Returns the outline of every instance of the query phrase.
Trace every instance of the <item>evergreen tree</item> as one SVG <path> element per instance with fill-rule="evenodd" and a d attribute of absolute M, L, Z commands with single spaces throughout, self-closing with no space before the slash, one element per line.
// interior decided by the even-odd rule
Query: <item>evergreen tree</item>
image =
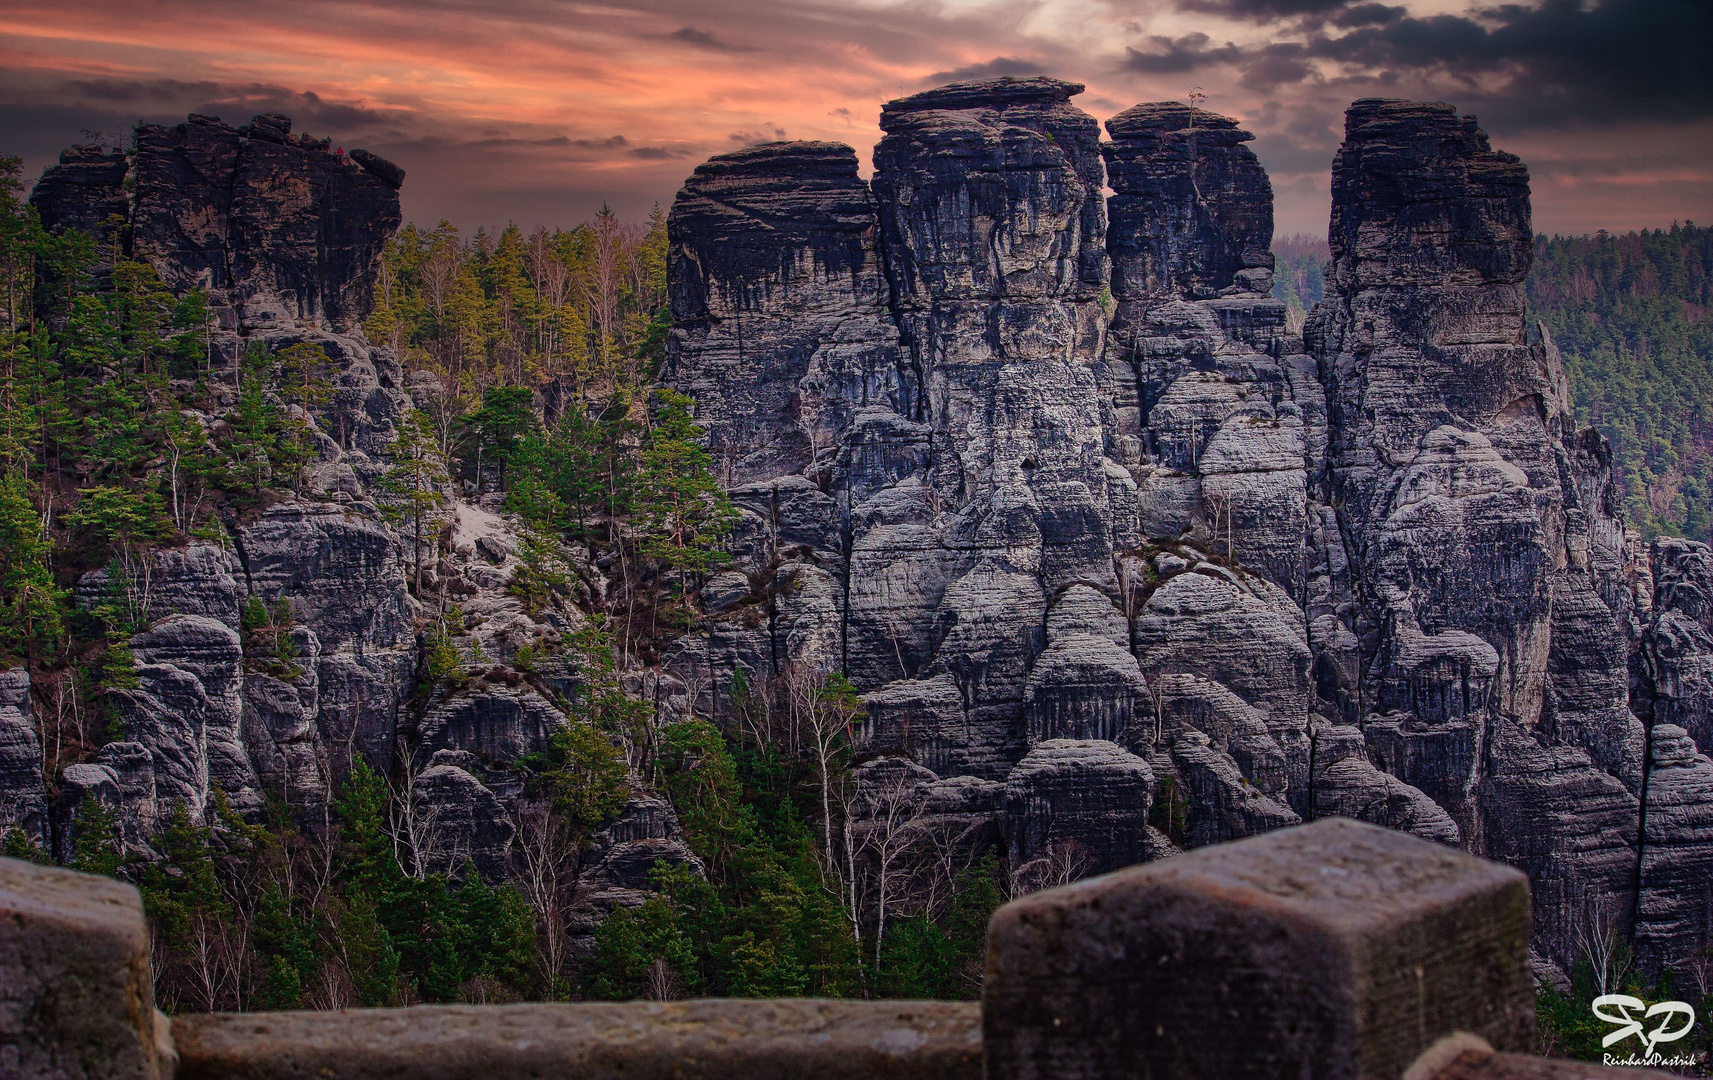
<path fill-rule="evenodd" d="M 380 482 L 380 488 L 398 500 L 387 509 L 391 517 L 410 520 L 413 534 L 413 561 L 416 595 L 422 596 L 423 526 L 425 517 L 445 503 L 444 487 L 449 479 L 433 433 L 430 419 L 419 410 L 412 410 L 399 425 L 399 434 L 389 449 L 393 463 Z"/>

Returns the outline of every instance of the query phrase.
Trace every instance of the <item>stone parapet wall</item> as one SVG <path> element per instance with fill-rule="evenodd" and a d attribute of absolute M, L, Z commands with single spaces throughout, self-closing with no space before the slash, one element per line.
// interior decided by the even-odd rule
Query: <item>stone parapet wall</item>
<path fill-rule="evenodd" d="M 459 1006 L 163 1017 L 153 1009 L 146 926 L 136 890 L 106 879 L 0 859 L 0 1077 L 34 1080 L 283 1080 L 306 1077 L 386 1077 L 452 1080 L 528 1077 L 544 1080 L 1134 1080 L 1163 1077 L 1347 1080 L 1617 1080 L 1624 1071 L 1528 1057 L 1534 1034 L 1533 985 L 1528 973 L 1529 895 L 1522 873 L 1377 826 L 1334 817 L 1022 897 L 1001 909 L 990 924 L 985 1002 L 754 1000 Z"/>

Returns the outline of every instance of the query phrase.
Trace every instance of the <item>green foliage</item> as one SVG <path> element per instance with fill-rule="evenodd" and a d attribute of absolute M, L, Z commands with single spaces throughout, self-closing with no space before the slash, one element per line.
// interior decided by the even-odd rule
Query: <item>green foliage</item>
<path fill-rule="evenodd" d="M 1284 302 L 1287 308 L 1287 325 L 1299 330 L 1307 313 L 1324 298 L 1324 270 L 1330 258 L 1329 246 L 1324 239 L 1300 234 L 1294 234 L 1274 240 L 1272 247 L 1275 261 L 1273 297 Z"/>
<path fill-rule="evenodd" d="M 389 449 L 393 463 L 377 485 L 390 499 L 385 509 L 388 517 L 395 521 L 409 520 L 413 535 L 413 564 L 416 569 L 416 592 L 421 593 L 421 573 L 424 557 L 423 525 L 425 516 L 445 504 L 444 486 L 449 480 L 444 459 L 434 436 L 432 418 L 419 410 L 411 410 L 399 427 L 399 434 Z"/>
<path fill-rule="evenodd" d="M 668 960 L 682 985 L 710 995 L 758 997 L 796 995 L 847 997 L 862 992 L 860 953 L 843 910 L 824 884 L 814 831 L 803 809 L 806 791 L 792 767 L 772 752 L 731 747 L 718 729 L 703 721 L 688 721 L 666 729 L 663 752 L 667 786 L 690 843 L 707 864 L 707 877 L 698 877 L 681 867 L 661 867 L 655 872 L 675 924 L 674 942 L 682 938 L 695 962 L 687 967 L 681 952 L 655 954 Z"/>
<path fill-rule="evenodd" d="M 261 345 L 252 344 L 240 362 L 240 390 L 237 408 L 229 418 L 230 434 L 224 442 L 226 471 L 236 491 L 257 499 L 274 478 L 277 470 L 291 459 L 293 448 L 289 440 L 281 441 L 287 430 L 284 412 L 272 399 L 267 389 L 267 375 L 273 363 Z"/>
<path fill-rule="evenodd" d="M 319 838 L 300 835 L 284 808 L 275 808 L 268 825 L 246 825 L 218 792 L 206 821 L 177 806 L 153 844 L 162 857 L 143 871 L 141 884 L 146 910 L 156 936 L 161 1000 L 169 1010 L 268 1009 L 514 999 L 536 992 L 532 970 L 535 935 L 532 917 L 522 896 L 509 885 L 490 885 L 468 868 L 456 880 L 443 873 L 412 875 L 401 866 L 386 781 L 359 757 L 334 800 L 330 834 Z"/>
<path fill-rule="evenodd" d="M 570 577 L 552 542 L 532 533 L 524 537 L 519 550 L 519 564 L 514 570 L 508 585 L 508 592 L 522 601 L 525 608 L 531 615 L 537 614 L 557 597 L 569 595 Z"/>
<path fill-rule="evenodd" d="M 1707 540 L 1713 525 L 1713 284 L 1713 230 L 1688 224 L 1630 234 L 1535 238 L 1535 265 L 1526 285 L 1531 309 L 1544 323 L 1563 352 L 1579 422 L 1597 426 L 1611 442 L 1626 518 L 1647 537 L 1667 532 Z"/>
<path fill-rule="evenodd" d="M 1605 1055 L 1643 1054 L 1641 1043 L 1633 1040 L 1603 1048 L 1602 1040 L 1614 1031 L 1613 1026 L 1593 1016 L 1591 1001 L 1603 992 L 1627 994 L 1651 1003 L 1663 1000 L 1689 999 L 1700 1017 L 1713 1007 L 1713 997 L 1681 992 L 1673 986 L 1669 973 L 1657 983 L 1645 982 L 1628 962 L 1628 950 L 1621 947 L 1621 969 L 1629 973 L 1602 992 L 1591 966 L 1586 962 L 1575 965 L 1568 994 L 1545 982 L 1537 990 L 1537 1051 L 1545 1056 L 1601 1063 Z M 1658 1047 L 1659 1054 L 1705 1054 L 1713 1045 L 1713 1034 L 1699 1022 L 1687 1040 Z"/>
<path fill-rule="evenodd" d="M 157 537 L 169 526 L 164 517 L 163 504 L 157 491 L 132 491 L 120 487 L 103 485 L 84 490 L 78 503 L 66 516 L 66 525 L 99 545 L 114 543 L 132 543 Z"/>
<path fill-rule="evenodd" d="M 1149 809 L 1149 824 L 1165 835 L 1175 843 L 1181 843 L 1185 837 L 1188 821 L 1188 800 L 1173 777 L 1162 778 L 1159 796 Z"/>
<path fill-rule="evenodd" d="M 463 456 L 478 484 L 484 481 L 484 464 L 497 467 L 500 485 L 504 490 L 508 468 L 524 456 L 526 440 L 538 424 L 533 405 L 533 391 L 526 387 L 491 387 L 484 392 L 480 408 L 460 418 L 458 422 L 463 435 Z"/>
<path fill-rule="evenodd" d="M 539 771 L 539 784 L 552 799 L 554 807 L 568 823 L 575 841 L 581 845 L 597 827 L 611 818 L 623 806 L 627 793 L 627 766 L 622 752 L 611 734 L 582 716 L 573 716 L 565 726 L 553 735 L 546 750 L 531 762 Z"/>
<path fill-rule="evenodd" d="M 902 998 L 979 999 L 985 971 L 987 925 L 993 913 L 1005 901 L 998 855 L 990 850 L 980 861 L 962 871 L 954 881 L 951 905 L 939 922 L 922 913 L 897 920 L 887 933 L 886 960 L 878 990 L 881 996 Z"/>
<path fill-rule="evenodd" d="M 121 848 L 116 811 L 87 795 L 76 810 L 71 869 L 112 878 L 126 861 Z"/>
<path fill-rule="evenodd" d="M 14 826 L 6 830 L 0 845 L 0 855 L 41 865 L 51 865 L 53 861 L 49 853 L 40 846 L 19 827 Z"/>
<path fill-rule="evenodd" d="M 674 909 L 663 897 L 652 897 L 637 909 L 617 908 L 597 930 L 595 952 L 587 966 L 585 977 L 587 995 L 601 1000 L 627 1000 L 647 996 L 664 996 L 678 989 L 691 994 L 699 990 L 697 962 L 692 949 L 680 931 Z"/>
<path fill-rule="evenodd" d="M 246 596 L 240 606 L 240 614 L 241 628 L 247 633 L 261 630 L 269 626 L 270 616 L 267 607 L 260 597 L 251 594 Z"/>
<path fill-rule="evenodd" d="M 425 691 L 431 690 L 435 684 L 443 680 L 449 680 L 461 686 L 466 677 L 464 659 L 453 639 L 452 629 L 462 621 L 462 617 L 454 607 L 447 617 L 434 621 L 426 637 L 424 644 L 424 659 L 427 682 L 421 689 Z"/>
<path fill-rule="evenodd" d="M 736 513 L 713 477 L 712 460 L 703 444 L 703 434 L 691 417 L 692 400 L 670 389 L 661 389 L 655 394 L 656 412 L 642 450 L 641 472 L 638 485 L 639 515 L 647 533 L 642 551 L 676 570 L 703 572 L 722 564 L 729 558 L 719 546 L 735 521 Z"/>

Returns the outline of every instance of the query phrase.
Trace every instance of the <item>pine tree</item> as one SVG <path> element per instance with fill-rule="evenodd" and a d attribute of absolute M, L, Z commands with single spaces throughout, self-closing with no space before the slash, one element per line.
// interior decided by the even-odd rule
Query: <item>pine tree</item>
<path fill-rule="evenodd" d="M 691 399 L 667 388 L 655 394 L 655 415 L 642 449 L 638 491 L 638 516 L 643 526 L 642 552 L 677 572 L 681 601 L 688 595 L 688 573 L 704 573 L 730 558 L 720 546 L 737 516 L 714 478 L 711 458 L 702 443 L 703 434 L 690 417 Z"/>
<path fill-rule="evenodd" d="M 388 508 L 389 515 L 399 519 L 411 519 L 413 531 L 415 592 L 419 597 L 422 593 L 423 523 L 426 516 L 445 503 L 444 486 L 449 480 L 428 415 L 413 409 L 399 426 L 399 434 L 389 449 L 393 463 L 380 482 L 380 488 L 400 501 Z"/>

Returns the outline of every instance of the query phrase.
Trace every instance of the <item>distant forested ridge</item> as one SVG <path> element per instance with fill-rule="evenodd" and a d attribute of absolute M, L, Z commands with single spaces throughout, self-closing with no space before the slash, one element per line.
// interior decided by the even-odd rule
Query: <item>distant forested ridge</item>
<path fill-rule="evenodd" d="M 1534 267 L 1527 284 L 1529 304 L 1562 349 L 1579 421 L 1597 426 L 1613 443 L 1615 471 L 1623 493 L 1627 520 L 1647 537 L 1664 533 L 1708 541 L 1713 507 L 1713 249 L 1713 230 L 1688 224 L 1637 233 L 1575 237 L 1536 237 Z"/>
<path fill-rule="evenodd" d="M 1534 266 L 1526 286 L 1531 310 L 1546 326 L 1563 353 L 1579 423 L 1595 425 L 1610 441 L 1627 520 L 1647 538 L 1666 533 L 1707 541 L 1713 521 L 1713 280 L 1713 230 L 1690 223 L 1640 233 L 1536 237 Z M 1322 298 L 1328 250 L 1324 240 L 1299 234 L 1282 238 L 1273 245 L 1277 263 L 1273 295 L 1286 303 L 1293 327 Z"/>
<path fill-rule="evenodd" d="M 1275 241 L 1271 248 L 1276 258 L 1273 296 L 1287 304 L 1287 326 L 1293 332 L 1300 332 L 1306 314 L 1324 297 L 1324 270 L 1331 257 L 1327 239 L 1303 234 L 1292 234 Z"/>

